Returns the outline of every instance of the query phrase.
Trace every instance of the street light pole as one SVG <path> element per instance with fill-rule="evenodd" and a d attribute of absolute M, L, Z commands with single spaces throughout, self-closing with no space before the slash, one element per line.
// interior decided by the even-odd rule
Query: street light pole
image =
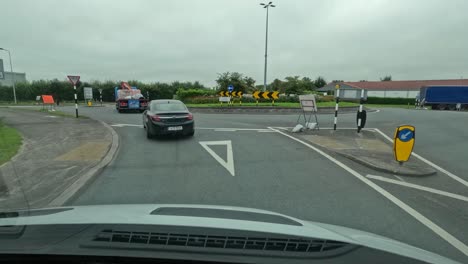
<path fill-rule="evenodd" d="M 16 92 L 15 85 L 15 79 L 12 65 L 11 54 L 9 50 L 2 48 L 0 48 L 0 50 L 3 50 L 8 52 L 9 56 L 10 67 L 12 79 L 13 87 L 14 103 L 17 104 Z"/>
<path fill-rule="evenodd" d="M 269 11 L 269 7 L 274 7 L 276 6 L 272 4 L 272 2 L 267 3 L 269 4 L 260 3 L 263 7 L 267 9 L 266 22 L 266 29 L 265 48 L 265 55 L 264 74 L 264 86 L 263 90 L 266 91 L 267 85 L 267 60 L 268 34 L 268 21 Z"/>

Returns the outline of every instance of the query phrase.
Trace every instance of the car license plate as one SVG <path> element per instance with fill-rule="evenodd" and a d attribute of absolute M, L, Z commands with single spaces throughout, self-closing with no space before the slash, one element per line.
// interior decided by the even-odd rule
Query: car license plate
<path fill-rule="evenodd" d="M 183 129 L 183 127 L 181 126 L 176 126 L 174 127 L 168 127 L 168 131 L 178 131 Z"/>

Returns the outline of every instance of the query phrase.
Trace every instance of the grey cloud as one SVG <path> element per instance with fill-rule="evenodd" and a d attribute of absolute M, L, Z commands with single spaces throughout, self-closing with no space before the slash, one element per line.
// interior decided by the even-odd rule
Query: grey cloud
<path fill-rule="evenodd" d="M 0 13 L 0 24 L 5 25 L 0 32 L 0 46 L 11 49 L 16 70 L 26 72 L 29 79 L 52 78 L 64 78 L 66 74 L 80 74 L 84 80 L 135 79 L 146 81 L 197 80 L 212 86 L 217 73 L 228 71 L 238 71 L 255 78 L 259 84 L 263 82 L 265 11 L 257 4 L 261 1 L 246 0 L 240 1 L 215 0 L 135 1 L 94 1 L 86 0 L 54 1 L 14 0 L 2 2 Z M 365 79 L 374 80 L 389 73 L 396 79 L 458 78 L 463 75 L 468 76 L 468 54 L 465 50 L 468 45 L 468 37 L 465 33 L 468 20 L 464 10 L 468 10 L 468 2 L 461 0 L 437 1 L 411 0 L 354 1 L 348 0 L 294 1 L 276 0 L 277 7 L 270 10 L 269 69 L 269 81 L 291 75 L 314 76 L 323 75 L 328 80 L 336 79 L 355 80 Z M 0 57 L 7 61 L 6 54 L 0 53 Z"/>

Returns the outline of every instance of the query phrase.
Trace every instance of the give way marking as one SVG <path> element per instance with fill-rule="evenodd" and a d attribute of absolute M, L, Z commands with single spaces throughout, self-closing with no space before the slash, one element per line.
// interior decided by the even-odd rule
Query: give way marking
<path fill-rule="evenodd" d="M 212 155 L 214 159 L 220 163 L 223 167 L 227 169 L 229 173 L 233 176 L 235 176 L 234 163 L 232 147 L 232 144 L 230 140 L 226 140 L 224 141 L 201 141 L 199 142 L 202 147 L 210 154 Z M 224 160 L 209 147 L 211 145 L 215 145 L 217 146 L 222 145 L 226 145 L 227 157 L 226 155 L 227 159 L 226 161 Z"/>

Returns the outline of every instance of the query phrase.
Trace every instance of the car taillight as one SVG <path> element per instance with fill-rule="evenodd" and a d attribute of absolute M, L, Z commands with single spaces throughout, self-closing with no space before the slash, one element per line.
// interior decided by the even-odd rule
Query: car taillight
<path fill-rule="evenodd" d="M 193 120 L 193 116 L 190 112 L 187 117 L 188 120 Z"/>
<path fill-rule="evenodd" d="M 152 120 L 156 122 L 157 122 L 161 121 L 160 117 L 157 115 L 152 115 L 150 116 L 151 120 Z"/>
<path fill-rule="evenodd" d="M 127 103 L 125 102 L 120 102 L 120 106 L 127 106 Z"/>

